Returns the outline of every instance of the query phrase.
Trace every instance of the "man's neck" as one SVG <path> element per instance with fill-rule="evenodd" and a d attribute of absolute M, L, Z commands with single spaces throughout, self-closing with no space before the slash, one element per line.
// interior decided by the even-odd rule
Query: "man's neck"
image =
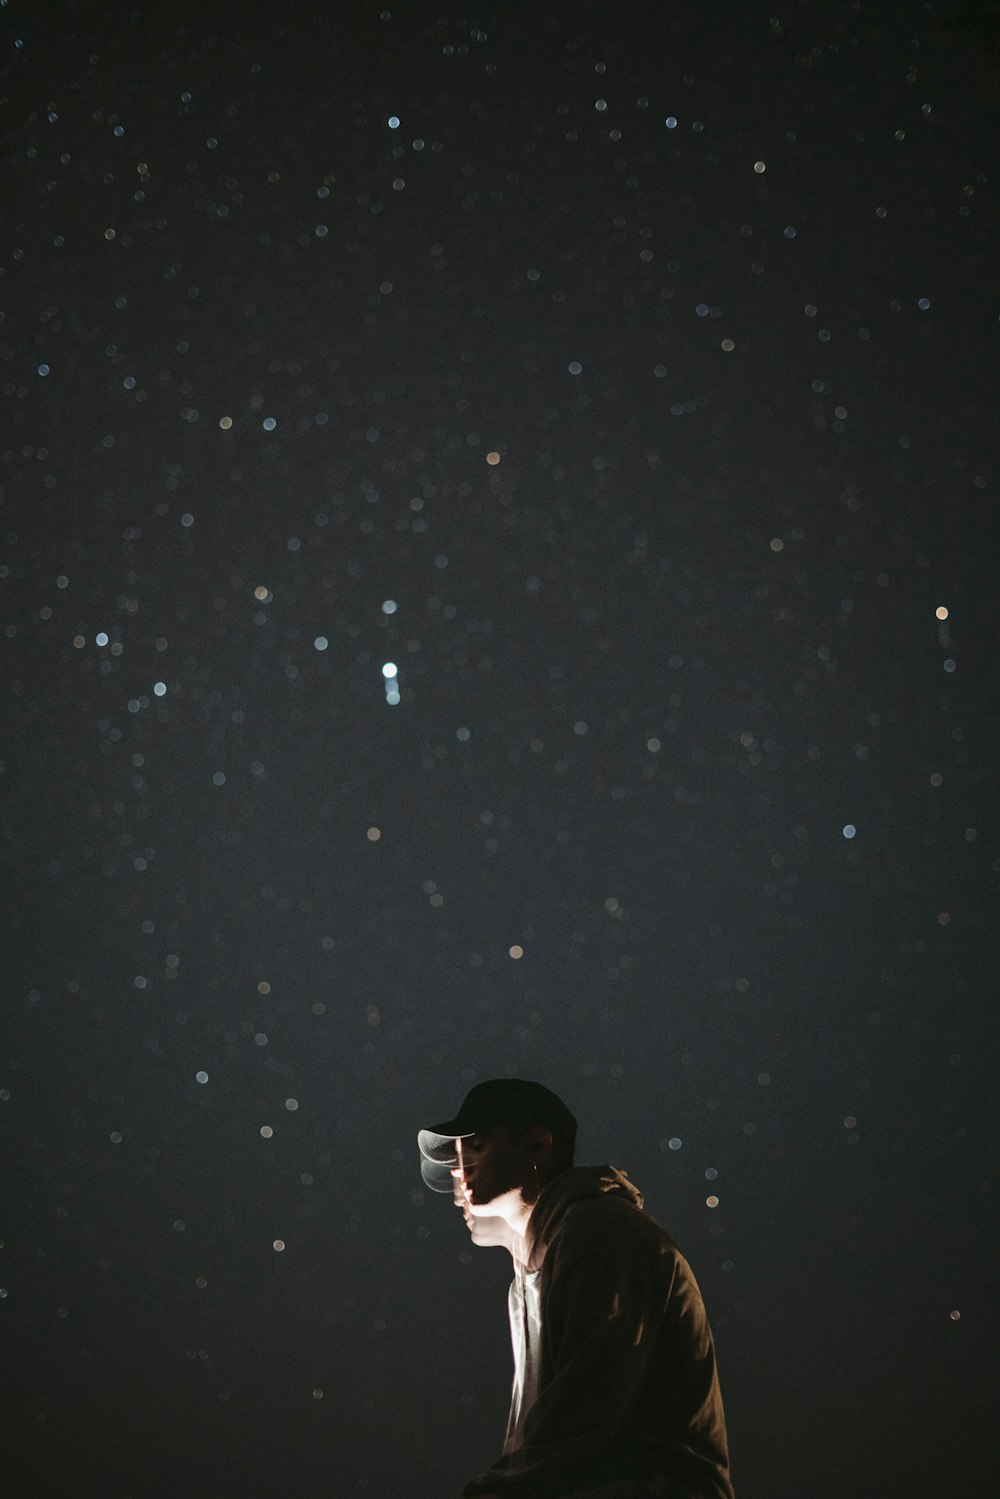
<path fill-rule="evenodd" d="M 490 1204 L 490 1210 L 503 1217 L 515 1235 L 526 1238 L 534 1203 L 526 1201 L 521 1188 L 515 1188 L 504 1194 Z"/>

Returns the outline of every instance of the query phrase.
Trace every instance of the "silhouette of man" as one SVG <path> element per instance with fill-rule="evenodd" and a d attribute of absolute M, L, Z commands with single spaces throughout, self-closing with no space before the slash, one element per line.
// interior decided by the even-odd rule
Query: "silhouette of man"
<path fill-rule="evenodd" d="M 663 1226 L 643 1211 L 643 1197 L 623 1172 L 610 1165 L 574 1166 L 576 1120 L 560 1098 L 537 1082 L 499 1078 L 481 1083 L 468 1093 L 456 1117 L 418 1132 L 422 1177 L 433 1190 L 452 1193 L 477 1246 L 505 1246 L 515 1269 L 508 1298 L 514 1369 L 510 1414 L 502 1453 L 487 1471 L 464 1485 L 466 1499 L 734 1499 L 712 1333 L 694 1274 Z"/>

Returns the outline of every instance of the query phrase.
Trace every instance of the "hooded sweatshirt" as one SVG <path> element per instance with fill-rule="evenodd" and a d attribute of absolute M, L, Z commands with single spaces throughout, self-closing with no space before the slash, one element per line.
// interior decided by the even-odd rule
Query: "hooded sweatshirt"
<path fill-rule="evenodd" d="M 644 1199 L 625 1173 L 610 1165 L 570 1167 L 546 1183 L 534 1205 L 508 1297 L 514 1367 L 511 1406 L 503 1452 L 491 1468 L 465 1486 L 463 1496 L 495 1493 L 503 1499 L 553 1499 L 604 1478 L 663 1475 L 688 1499 L 733 1499 L 723 1407 L 709 1322 L 693 1272 L 662 1225 L 642 1211 Z"/>

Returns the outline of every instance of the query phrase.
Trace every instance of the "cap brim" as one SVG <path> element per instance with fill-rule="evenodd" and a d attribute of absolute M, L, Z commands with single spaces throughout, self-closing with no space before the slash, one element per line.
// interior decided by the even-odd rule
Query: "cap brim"
<path fill-rule="evenodd" d="M 451 1193 L 454 1189 L 454 1182 L 450 1172 L 459 1164 L 454 1142 L 458 1138 L 470 1138 L 476 1131 L 464 1131 L 449 1129 L 450 1121 L 428 1129 L 418 1130 L 418 1144 L 421 1156 L 420 1166 L 422 1178 L 427 1186 L 438 1193 Z"/>

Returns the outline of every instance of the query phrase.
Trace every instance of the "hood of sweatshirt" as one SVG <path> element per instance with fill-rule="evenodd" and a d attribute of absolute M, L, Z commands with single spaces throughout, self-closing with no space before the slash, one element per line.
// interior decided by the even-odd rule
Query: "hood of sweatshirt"
<path fill-rule="evenodd" d="M 599 1197 L 607 1194 L 621 1197 L 638 1209 L 643 1209 L 644 1198 L 625 1172 L 609 1164 L 571 1167 L 556 1175 L 541 1191 L 529 1219 L 526 1246 L 528 1251 L 527 1268 L 529 1272 L 540 1269 L 548 1246 L 567 1208 L 582 1198 Z"/>

